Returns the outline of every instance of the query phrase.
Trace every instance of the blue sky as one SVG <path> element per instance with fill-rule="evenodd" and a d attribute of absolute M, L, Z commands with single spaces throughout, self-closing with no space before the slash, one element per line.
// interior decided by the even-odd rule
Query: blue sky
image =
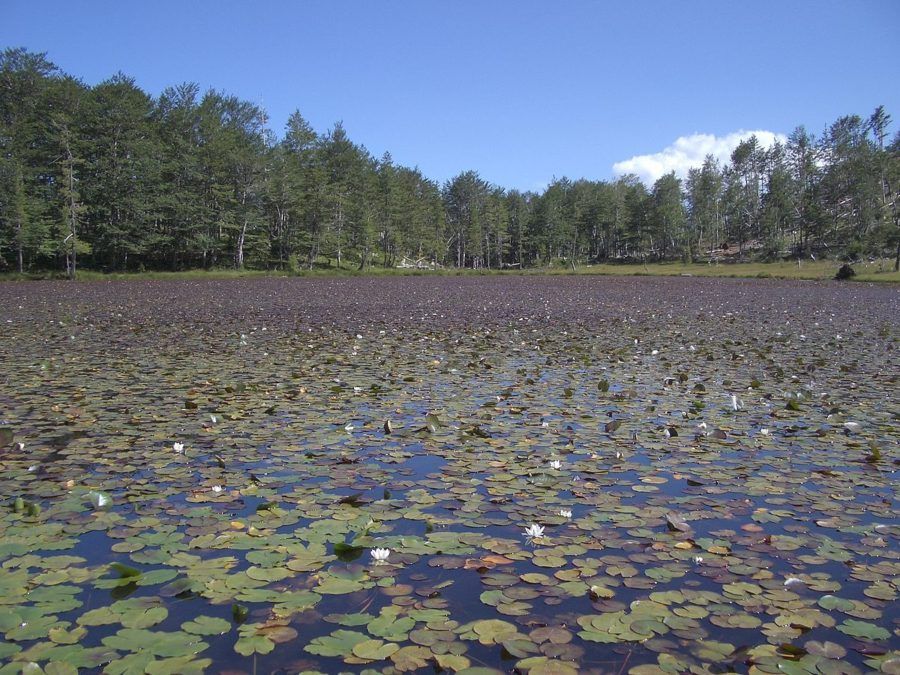
<path fill-rule="evenodd" d="M 490 181 L 508 188 L 541 189 L 554 177 L 608 179 L 627 168 L 652 180 L 654 172 L 672 168 L 683 171 L 691 157 L 708 150 L 725 154 L 743 129 L 788 134 L 798 123 L 817 133 L 843 114 L 868 115 L 881 103 L 896 119 L 892 132 L 900 128 L 900 88 L 898 84 L 900 1 L 758 1 L 610 2 L 366 1 L 114 1 L 0 0 L 0 47 L 21 46 L 47 54 L 61 69 L 93 85 L 122 70 L 153 96 L 169 85 L 190 81 L 259 103 L 269 112 L 271 128 L 280 135 L 288 115 L 297 108 L 319 132 L 342 120 L 351 138 L 378 156 L 388 149 L 398 163 L 419 167 L 427 176 L 443 182 L 462 170 L 474 169 Z M 666 154 L 626 163 L 635 156 L 652 155 L 670 148 Z"/>

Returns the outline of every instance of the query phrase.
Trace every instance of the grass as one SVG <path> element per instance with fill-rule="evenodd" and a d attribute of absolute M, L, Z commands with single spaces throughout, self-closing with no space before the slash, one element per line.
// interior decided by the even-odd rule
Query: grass
<path fill-rule="evenodd" d="M 793 262 L 754 262 L 711 264 L 703 263 L 594 264 L 577 266 L 574 272 L 570 266 L 537 267 L 520 270 L 457 269 L 451 268 L 434 270 L 422 269 L 402 269 L 371 266 L 360 272 L 355 265 L 339 269 L 323 266 L 298 272 L 297 277 L 378 276 L 413 276 L 543 275 L 660 276 L 680 276 L 817 280 L 831 280 L 841 263 L 826 260 Z M 105 273 L 88 270 L 78 271 L 79 281 L 154 280 L 220 280 L 227 279 L 292 276 L 287 272 L 276 270 L 255 270 L 213 269 L 209 270 L 190 270 L 171 272 L 153 271 L 122 273 Z M 856 273 L 854 281 L 890 283 L 900 283 L 900 272 L 894 272 L 891 260 L 883 260 L 870 263 L 861 263 L 854 266 Z M 0 280 L 13 281 L 62 278 L 59 272 L 38 272 L 25 274 L 11 273 L 0 274 Z"/>
<path fill-rule="evenodd" d="M 107 273 L 91 270 L 79 270 L 77 274 L 77 281 L 111 281 L 134 280 L 205 280 L 288 276 L 287 273 L 274 270 L 256 270 L 214 269 L 208 270 L 196 269 L 198 270 L 168 271 L 119 272 Z M 65 279 L 65 274 L 55 271 L 39 271 L 41 272 L 11 273 L 0 274 L 0 281 L 20 281 L 58 279 Z"/>
<path fill-rule="evenodd" d="M 806 280 L 831 280 L 842 263 L 825 260 L 817 261 L 785 262 L 756 262 L 715 264 L 699 263 L 655 263 L 644 265 L 636 264 L 626 265 L 604 264 L 577 267 L 577 273 L 608 275 L 684 276 L 793 279 Z M 893 271 L 892 261 L 877 262 L 869 264 L 863 263 L 853 266 L 856 272 L 855 281 L 878 282 L 900 282 L 900 273 Z"/>

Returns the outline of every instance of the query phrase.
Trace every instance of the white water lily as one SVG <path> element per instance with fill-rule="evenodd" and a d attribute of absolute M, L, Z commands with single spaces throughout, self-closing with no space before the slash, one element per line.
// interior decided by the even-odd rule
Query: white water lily
<path fill-rule="evenodd" d="M 549 461 L 550 468 L 555 470 L 559 470 L 561 468 L 562 464 L 560 460 L 556 459 Z"/>
<path fill-rule="evenodd" d="M 176 442 L 174 443 L 173 444 L 173 448 L 174 452 L 179 454 L 183 454 L 184 450 L 184 444 L 182 443 Z"/>
<path fill-rule="evenodd" d="M 784 582 L 784 587 L 790 587 L 803 584 L 802 580 L 796 577 L 788 577 Z"/>
<path fill-rule="evenodd" d="M 390 549 L 386 548 L 375 548 L 369 552 L 376 563 L 381 563 L 386 562 L 390 554 Z"/>
<path fill-rule="evenodd" d="M 210 489 L 216 494 L 220 493 L 224 491 L 224 487 L 220 485 L 215 485 Z"/>
<path fill-rule="evenodd" d="M 767 428 L 761 428 L 760 430 L 760 434 L 766 436 L 770 435 L 770 430 Z"/>
<path fill-rule="evenodd" d="M 212 414 L 210 416 L 210 420 L 212 424 L 216 424 L 218 421 L 217 416 Z"/>
<path fill-rule="evenodd" d="M 703 561 L 703 557 L 701 556 L 694 556 L 693 561 L 696 565 L 700 565 Z"/>
<path fill-rule="evenodd" d="M 525 529 L 526 538 L 531 539 L 539 538 L 543 537 L 544 527 L 533 523 Z"/>
<path fill-rule="evenodd" d="M 567 509 L 560 509 L 558 513 L 561 517 L 568 519 L 571 519 L 573 514 L 571 510 Z"/>
<path fill-rule="evenodd" d="M 742 403 L 735 394 L 731 395 L 732 408 L 736 411 L 740 409 Z"/>
<path fill-rule="evenodd" d="M 111 504 L 111 500 L 110 496 L 102 492 L 93 490 L 88 493 L 88 498 L 95 509 L 103 508 Z"/>

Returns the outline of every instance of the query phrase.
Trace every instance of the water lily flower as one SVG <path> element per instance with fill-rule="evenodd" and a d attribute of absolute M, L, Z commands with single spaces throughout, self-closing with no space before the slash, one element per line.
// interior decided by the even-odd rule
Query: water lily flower
<path fill-rule="evenodd" d="M 788 577 L 784 582 L 784 587 L 790 587 L 803 584 L 802 580 L 796 577 Z"/>
<path fill-rule="evenodd" d="M 386 562 L 388 558 L 390 553 L 390 549 L 386 548 L 376 548 L 372 550 L 371 549 L 370 553 L 376 564 Z"/>
<path fill-rule="evenodd" d="M 223 492 L 224 488 L 220 485 L 213 485 L 211 489 L 213 492 L 217 494 Z"/>
<path fill-rule="evenodd" d="M 212 414 L 211 413 L 210 418 L 212 424 L 216 424 L 218 421 L 217 416 Z"/>
<path fill-rule="evenodd" d="M 102 492 L 93 490 L 88 493 L 88 498 L 95 509 L 103 508 L 111 504 L 111 500 L 110 496 Z"/>
<path fill-rule="evenodd" d="M 536 524 L 532 524 L 525 529 L 526 538 L 531 539 L 539 538 L 543 537 L 544 527 Z"/>
<path fill-rule="evenodd" d="M 16 450 L 20 452 L 24 450 L 26 445 L 22 442 L 16 442 L 15 445 Z"/>
<path fill-rule="evenodd" d="M 560 460 L 556 459 L 549 462 L 551 469 L 558 470 L 560 469 L 562 465 Z"/>
<path fill-rule="evenodd" d="M 731 397 L 732 407 L 734 411 L 736 411 L 740 409 L 741 405 L 741 403 L 738 398 L 735 394 L 732 394 Z"/>
<path fill-rule="evenodd" d="M 173 448 L 174 452 L 179 454 L 183 454 L 184 450 L 184 444 L 182 443 L 176 442 L 174 443 L 173 444 Z"/>
<path fill-rule="evenodd" d="M 567 509 L 560 509 L 558 513 L 561 517 L 563 517 L 567 519 L 571 519 L 573 514 L 571 510 Z"/>
<path fill-rule="evenodd" d="M 703 561 L 703 557 L 701 556 L 694 556 L 693 561 L 696 565 L 700 565 Z"/>

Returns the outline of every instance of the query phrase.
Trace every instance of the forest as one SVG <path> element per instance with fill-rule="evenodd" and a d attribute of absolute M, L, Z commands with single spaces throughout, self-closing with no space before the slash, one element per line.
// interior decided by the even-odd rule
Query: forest
<path fill-rule="evenodd" d="M 848 114 L 816 135 L 799 125 L 784 143 L 765 148 L 753 137 L 741 142 L 724 165 L 710 157 L 683 180 L 670 172 L 648 187 L 631 174 L 610 180 L 556 178 L 541 194 L 502 188 L 468 169 L 441 185 L 417 169 L 396 164 L 388 152 L 378 158 L 350 138 L 340 122 L 324 132 L 315 131 L 297 110 L 279 137 L 269 127 L 265 109 L 235 96 L 189 83 L 168 87 L 155 99 L 122 73 L 92 87 L 61 71 L 42 54 L 11 47 L 0 53 L 0 273 L 58 270 L 73 278 L 77 270 L 122 271 L 245 268 L 294 272 L 321 267 L 365 268 L 407 266 L 506 269 L 599 262 L 702 261 L 712 257 L 767 260 L 820 256 L 850 260 L 889 256 L 900 265 L 900 217 L 896 201 L 900 176 L 900 133 L 890 134 L 891 117 L 882 106 L 867 115 Z"/>

